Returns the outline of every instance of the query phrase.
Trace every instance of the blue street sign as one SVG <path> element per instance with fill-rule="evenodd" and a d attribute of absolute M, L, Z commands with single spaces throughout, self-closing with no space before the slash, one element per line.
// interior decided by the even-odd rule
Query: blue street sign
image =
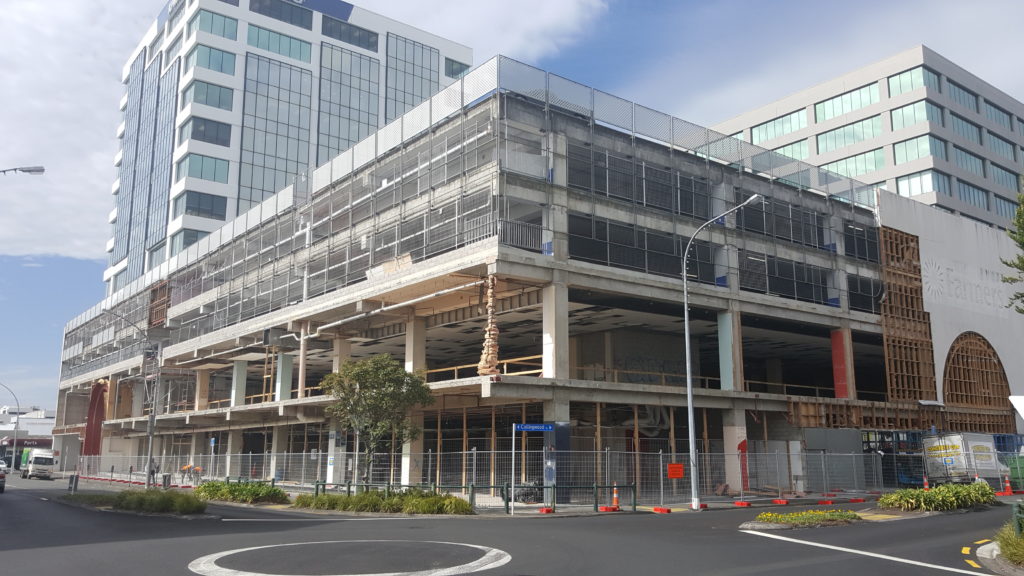
<path fill-rule="evenodd" d="M 211 437 L 209 440 L 210 442 L 210 446 L 213 447 L 214 447 L 216 442 L 216 438 L 215 437 Z"/>
<path fill-rule="evenodd" d="M 553 431 L 554 428 L 553 424 L 514 424 L 514 431 L 519 432 L 546 432 Z"/>

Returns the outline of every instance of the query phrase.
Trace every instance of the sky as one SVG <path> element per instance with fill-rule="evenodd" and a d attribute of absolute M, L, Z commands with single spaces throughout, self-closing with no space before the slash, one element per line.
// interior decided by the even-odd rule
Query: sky
<path fill-rule="evenodd" d="M 701 125 L 710 125 L 923 43 L 1017 99 L 1024 100 L 1024 77 L 1016 60 L 1024 48 L 1024 3 L 1019 0 L 927 0 L 832 2 L 817 0 L 442 0 L 356 0 L 357 5 L 472 47 L 476 64 L 498 53 Z M 116 129 L 121 120 L 118 104 L 125 90 L 119 79 L 129 55 L 166 2 L 161 0 L 3 0 L 0 33 L 5 48 L 0 52 L 0 169 L 44 164 L 45 175 L 0 174 L 0 383 L 13 390 L 21 405 L 55 409 L 63 325 L 102 299 L 106 243 L 112 232 L 106 219 L 114 206 L 110 188 L 115 178 Z M 0 406 L 14 403 L 9 393 L 0 386 Z"/>

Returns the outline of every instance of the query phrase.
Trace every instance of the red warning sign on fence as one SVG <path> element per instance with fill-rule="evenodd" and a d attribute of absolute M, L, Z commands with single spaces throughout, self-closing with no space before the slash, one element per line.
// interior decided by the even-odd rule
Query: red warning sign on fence
<path fill-rule="evenodd" d="M 668 463 L 667 466 L 667 477 L 670 479 L 679 479 L 684 477 L 684 463 Z"/>

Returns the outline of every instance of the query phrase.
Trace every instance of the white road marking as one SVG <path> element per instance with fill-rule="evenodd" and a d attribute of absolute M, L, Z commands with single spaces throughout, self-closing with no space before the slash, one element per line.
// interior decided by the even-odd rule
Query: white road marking
<path fill-rule="evenodd" d="M 382 521 L 405 520 L 425 520 L 428 518 L 410 518 L 388 517 L 380 518 L 334 517 L 326 517 L 322 518 L 268 518 L 264 519 L 258 518 L 247 519 L 243 518 L 225 518 L 220 520 L 224 522 L 314 522 L 337 521 L 343 521 L 347 522 L 354 521 Z"/>
<path fill-rule="evenodd" d="M 499 567 L 509 562 L 512 558 L 507 552 L 493 548 L 463 543 L 428 541 L 398 540 L 345 540 L 341 541 L 305 542 L 267 545 L 226 551 L 201 557 L 191 562 L 188 567 L 192 572 L 205 576 L 295 576 L 293 575 L 277 575 L 264 573 L 241 571 L 221 567 L 216 564 L 217 559 L 240 553 L 276 547 L 347 543 L 370 543 L 407 542 L 429 544 L 438 544 L 468 547 L 484 551 L 484 555 L 475 561 L 453 567 L 411 572 L 397 572 L 351 575 L 331 575 L 335 576 L 451 576 L 481 571 Z"/>
<path fill-rule="evenodd" d="M 956 573 L 978 575 L 978 572 L 927 563 L 880 554 L 848 548 L 802 540 L 766 533 L 749 530 L 741 530 L 741 532 L 784 541 L 816 547 L 872 557 L 896 562 Z"/>

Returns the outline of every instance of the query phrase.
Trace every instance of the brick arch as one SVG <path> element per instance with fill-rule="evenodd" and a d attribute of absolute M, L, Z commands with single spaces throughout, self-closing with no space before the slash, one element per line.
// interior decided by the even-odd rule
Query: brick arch
<path fill-rule="evenodd" d="M 1013 432 L 1013 408 L 1009 401 L 1010 389 L 1007 377 L 1000 358 L 988 341 L 978 333 L 969 331 L 961 334 L 953 341 L 946 356 L 943 375 L 944 403 L 948 410 L 952 409 L 950 429 L 996 432 Z M 958 408 L 973 410 L 983 410 L 987 414 L 956 414 Z"/>

